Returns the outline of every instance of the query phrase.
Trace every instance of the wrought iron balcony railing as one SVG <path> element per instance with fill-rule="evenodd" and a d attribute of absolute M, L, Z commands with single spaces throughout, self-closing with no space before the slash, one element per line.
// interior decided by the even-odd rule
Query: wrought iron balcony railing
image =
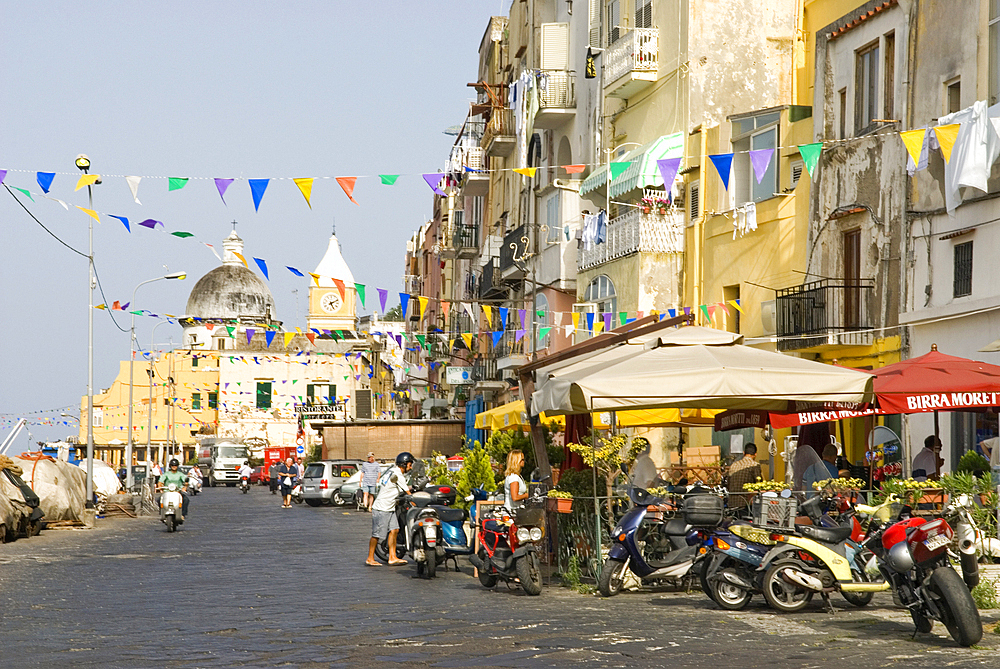
<path fill-rule="evenodd" d="M 525 226 L 521 225 L 505 235 L 500 250 L 500 268 L 502 272 L 509 274 L 508 270 L 515 268 L 515 260 L 521 261 L 525 255 L 527 243 L 527 235 Z"/>
<path fill-rule="evenodd" d="M 851 345 L 871 344 L 871 324 L 869 307 L 874 291 L 874 281 L 869 279 L 847 280 L 834 280 L 824 279 L 776 291 L 776 309 L 778 345 L 779 350 L 792 350 L 828 344 Z"/>
<path fill-rule="evenodd" d="M 684 226 L 682 213 L 670 210 L 665 216 L 655 213 L 643 214 L 640 209 L 634 208 L 627 213 L 614 219 L 608 224 L 605 241 L 594 245 L 588 249 L 581 246 L 578 252 L 577 260 L 578 270 L 582 271 L 639 252 L 683 253 L 684 247 Z"/>

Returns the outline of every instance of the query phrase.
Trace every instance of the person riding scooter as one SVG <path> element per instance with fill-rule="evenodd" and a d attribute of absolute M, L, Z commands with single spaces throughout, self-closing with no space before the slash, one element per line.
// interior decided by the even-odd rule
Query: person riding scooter
<path fill-rule="evenodd" d="M 157 490 L 161 491 L 167 486 L 172 483 L 176 485 L 183 498 L 182 511 L 182 515 L 186 517 L 188 515 L 189 499 L 187 492 L 187 476 L 179 470 L 179 461 L 175 458 L 170 460 L 167 472 L 163 473 L 159 478 L 157 485 Z"/>

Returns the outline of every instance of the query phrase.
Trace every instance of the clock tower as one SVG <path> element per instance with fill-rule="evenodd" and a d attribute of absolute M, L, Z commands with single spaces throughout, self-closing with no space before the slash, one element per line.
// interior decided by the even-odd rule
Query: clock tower
<path fill-rule="evenodd" d="M 355 283 L 353 275 L 342 256 L 339 243 L 335 235 L 331 235 L 326 253 L 313 273 L 320 277 L 317 281 L 312 281 L 309 290 L 309 307 L 306 327 L 322 330 L 355 330 Z"/>

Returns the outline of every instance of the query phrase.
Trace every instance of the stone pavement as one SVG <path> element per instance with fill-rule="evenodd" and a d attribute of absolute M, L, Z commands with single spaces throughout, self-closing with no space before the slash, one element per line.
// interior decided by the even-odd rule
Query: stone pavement
<path fill-rule="evenodd" d="M 442 572 L 432 581 L 416 579 L 414 567 L 364 566 L 371 516 L 342 508 L 298 506 L 284 511 L 264 487 L 255 487 L 247 496 L 231 488 L 212 488 L 192 499 L 192 515 L 179 531 L 170 535 L 156 518 L 99 520 L 95 530 L 47 530 L 37 537 L 0 546 L 0 667 L 365 667 L 388 666 L 453 667 L 525 667 L 582 665 L 600 667 L 802 667 L 813 666 L 960 667 L 999 666 L 1000 635 L 987 633 L 979 649 L 958 649 L 939 623 L 933 633 L 915 638 L 909 618 L 883 593 L 866 609 L 852 609 L 840 600 L 835 616 L 815 604 L 799 615 L 775 615 L 758 598 L 742 613 L 719 611 L 701 592 L 639 591 L 604 599 L 551 585 L 535 598 L 501 585 L 489 592 L 480 585 L 465 562 L 462 573 Z M 983 616 L 990 626 L 998 620 L 994 614 Z"/>

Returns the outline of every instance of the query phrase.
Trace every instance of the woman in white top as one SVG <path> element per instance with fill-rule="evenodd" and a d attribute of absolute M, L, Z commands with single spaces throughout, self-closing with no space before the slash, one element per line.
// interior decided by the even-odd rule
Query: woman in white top
<path fill-rule="evenodd" d="M 505 471 L 504 490 L 504 499 L 506 508 L 512 512 L 516 509 L 521 507 L 523 500 L 528 497 L 527 487 L 520 473 L 524 465 L 524 456 L 521 450 L 515 449 L 509 452 Z"/>

